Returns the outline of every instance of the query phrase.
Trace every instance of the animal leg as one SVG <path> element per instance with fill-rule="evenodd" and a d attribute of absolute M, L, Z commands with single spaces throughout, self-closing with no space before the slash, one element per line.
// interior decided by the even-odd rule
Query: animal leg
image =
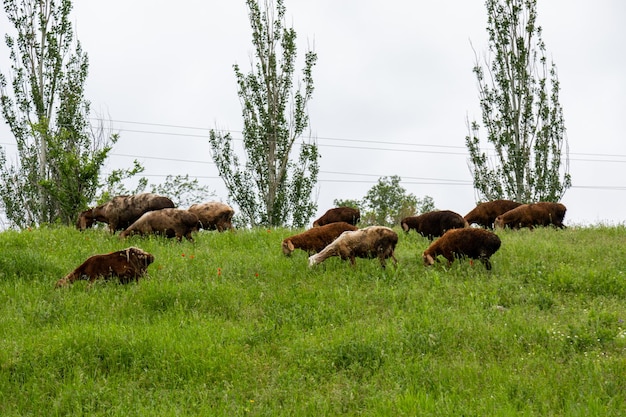
<path fill-rule="evenodd" d="M 492 266 L 490 262 L 489 258 L 485 257 L 482 257 L 481 260 L 487 270 L 491 270 L 492 268 Z"/>

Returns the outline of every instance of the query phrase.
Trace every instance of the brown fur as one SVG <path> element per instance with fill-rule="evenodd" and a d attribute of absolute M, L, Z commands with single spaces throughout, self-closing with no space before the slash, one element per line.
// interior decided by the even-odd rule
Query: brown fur
<path fill-rule="evenodd" d="M 563 219 L 565 215 L 566 208 L 562 203 L 542 202 L 536 203 L 524 204 L 497 217 L 495 221 L 495 226 L 501 228 L 508 227 L 513 229 L 517 229 L 525 227 L 532 229 L 536 226 L 546 226 L 553 225 L 560 228 L 564 228 Z"/>
<path fill-rule="evenodd" d="M 359 222 L 360 218 L 360 210 L 350 207 L 339 207 L 330 209 L 323 215 L 318 219 L 313 222 L 313 227 L 317 227 L 336 222 L 345 222 L 355 226 Z"/>
<path fill-rule="evenodd" d="M 192 233 L 198 231 L 198 217 L 194 214 L 182 209 L 168 208 L 159 210 L 147 212 L 120 234 L 120 240 L 129 236 L 136 235 L 158 234 L 163 235 L 169 238 L 175 237 L 179 242 L 184 237 L 193 242 Z"/>
<path fill-rule="evenodd" d="M 232 222 L 232 218 L 234 214 L 234 210 L 226 204 L 219 202 L 206 202 L 208 203 L 194 204 L 189 207 L 188 211 L 196 215 L 199 220 L 198 229 L 214 230 L 221 232 L 228 230 L 233 230 Z"/>
<path fill-rule="evenodd" d="M 113 233 L 118 230 L 124 230 L 145 213 L 150 211 L 168 208 L 175 208 L 174 204 L 169 198 L 150 193 L 142 193 L 144 194 L 132 195 L 116 196 L 108 202 L 102 205 L 84 211 L 79 215 L 76 226 L 81 231 L 93 226 L 97 222 L 103 222 L 108 224 L 109 230 Z"/>
<path fill-rule="evenodd" d="M 448 260 L 448 266 L 452 263 L 455 257 L 467 257 L 481 260 L 488 271 L 492 268 L 489 258 L 501 247 L 501 239 L 493 232 L 478 228 L 464 228 L 458 229 L 448 230 L 444 235 L 432 243 L 423 253 L 423 259 L 426 266 L 433 265 L 438 255 L 441 255 Z"/>
<path fill-rule="evenodd" d="M 56 288 L 71 284 L 78 279 L 88 279 L 91 283 L 100 278 L 107 280 L 113 277 L 119 277 L 120 283 L 127 283 L 134 280 L 138 281 L 140 277 L 144 275 L 148 266 L 154 262 L 154 256 L 136 247 L 129 247 L 129 248 L 108 254 L 104 254 L 94 255 L 90 257 L 74 270 L 56 283 Z"/>
<path fill-rule="evenodd" d="M 345 231 L 353 231 L 359 229 L 355 226 L 345 222 L 335 222 L 326 225 L 312 228 L 302 233 L 284 239 L 282 243 L 282 250 L 285 255 L 290 256 L 295 249 L 301 249 L 305 251 L 310 255 L 319 252 L 336 239 L 339 235 Z"/>
<path fill-rule="evenodd" d="M 309 257 L 309 267 L 320 263 L 333 256 L 338 256 L 343 260 L 349 259 L 352 266 L 355 266 L 355 257 L 364 258 L 370 258 L 377 257 L 384 269 L 387 258 L 392 258 L 395 264 L 397 264 L 397 260 L 394 255 L 395 247 L 398 241 L 398 234 L 389 228 L 382 226 L 372 226 L 354 231 L 348 231 L 344 232 L 336 239 L 320 252 Z"/>
<path fill-rule="evenodd" d="M 422 214 L 418 216 L 409 216 L 401 220 L 401 226 L 406 233 L 412 230 L 431 240 L 435 237 L 442 236 L 448 229 L 463 228 L 469 225 L 460 214 L 449 210 L 437 210 Z"/>
<path fill-rule="evenodd" d="M 477 206 L 464 216 L 469 225 L 473 224 L 477 224 L 486 228 L 493 229 L 495 219 L 500 215 L 521 205 L 522 204 L 511 200 L 496 200 L 492 201 L 480 203 Z"/>

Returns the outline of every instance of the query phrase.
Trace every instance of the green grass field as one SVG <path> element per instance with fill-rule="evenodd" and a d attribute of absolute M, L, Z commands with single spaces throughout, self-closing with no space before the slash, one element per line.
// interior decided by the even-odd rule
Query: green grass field
<path fill-rule="evenodd" d="M 296 251 L 290 259 L 282 255 L 280 242 L 295 231 L 280 229 L 198 234 L 194 243 L 154 238 L 132 238 L 124 242 L 102 230 L 78 231 L 66 227 L 0 232 L 0 416 L 246 416 L 316 416 L 355 415 L 408 416 L 626 416 L 626 229 L 622 226 L 501 231 L 502 247 L 492 258 L 493 270 L 489 273 L 480 262 L 455 262 L 449 269 L 445 262 L 428 269 L 421 264 L 421 253 L 429 243 L 419 235 L 399 233 L 398 266 L 383 270 L 377 260 L 357 259 L 356 268 L 336 258 L 309 269 L 305 252 Z M 70 288 L 54 289 L 54 283 L 92 255 L 121 249 L 133 244 L 156 256 L 146 278 L 128 285 L 78 282 Z"/>

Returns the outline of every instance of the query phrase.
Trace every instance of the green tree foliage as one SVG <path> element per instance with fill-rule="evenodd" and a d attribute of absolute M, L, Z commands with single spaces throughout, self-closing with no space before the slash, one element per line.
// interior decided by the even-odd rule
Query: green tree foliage
<path fill-rule="evenodd" d="M 290 223 L 297 227 L 304 226 L 315 212 L 316 204 L 310 200 L 318 175 L 318 148 L 313 140 L 301 140 L 298 159 L 292 160 L 294 148 L 310 122 L 305 108 L 313 93 L 312 69 L 318 57 L 313 51 L 307 51 L 304 59 L 303 79 L 294 86 L 294 71 L 297 54 L 295 29 L 284 27 L 285 8 L 282 0 L 265 2 L 265 9 L 261 10 L 257 1 L 247 0 L 256 62 L 248 76 L 242 73 L 238 65 L 234 65 L 244 121 L 243 146 L 246 156 L 246 163 L 241 163 L 233 146 L 232 136 L 211 130 L 209 140 L 212 151 L 212 157 L 229 192 L 230 197 L 239 207 L 242 216 L 252 226 L 263 225 L 280 226 Z"/>
<path fill-rule="evenodd" d="M 2 115 L 14 135 L 17 145 L 16 163 L 9 163 L 5 150 L 0 147 L 0 197 L 9 222 L 18 227 L 61 221 L 65 223 L 73 222 L 76 214 L 94 198 L 98 185 L 100 170 L 117 136 L 106 136 L 89 122 L 89 103 L 84 96 L 84 86 L 88 72 L 88 57 L 74 37 L 69 17 L 72 6 L 71 0 L 4 0 L 4 10 L 16 33 L 14 37 L 7 34 L 5 38 L 12 62 L 10 76 L 0 73 L 0 100 Z"/>
<path fill-rule="evenodd" d="M 187 175 L 178 175 L 174 176 L 168 175 L 163 183 L 152 186 L 151 191 L 153 193 L 169 197 L 177 207 L 187 208 L 194 203 L 202 203 L 210 201 L 210 198 L 215 197 L 215 192 L 211 192 L 208 187 L 200 184 L 196 178 L 192 179 Z"/>
<path fill-rule="evenodd" d="M 177 207 L 188 208 L 191 204 L 207 202 L 215 196 L 215 191 L 210 191 L 207 186 L 201 185 L 197 179 L 188 177 L 190 175 L 168 175 L 164 181 L 158 184 L 149 184 L 148 180 L 144 177 L 140 177 L 131 189 L 127 184 L 128 180 L 135 177 L 143 172 L 145 168 L 135 159 L 133 168 L 128 168 L 113 170 L 107 177 L 93 205 L 99 205 L 111 200 L 114 196 L 140 194 L 148 191 L 157 194 L 168 197 L 172 200 Z"/>
<path fill-rule="evenodd" d="M 333 203 L 335 207 L 349 207 L 357 209 L 359 209 L 360 211 L 362 203 L 360 201 L 351 199 L 342 200 L 340 199 L 334 199 Z"/>
<path fill-rule="evenodd" d="M 132 168 L 123 168 L 113 170 L 106 178 L 99 191 L 99 194 L 95 200 L 96 205 L 102 204 L 112 199 L 113 197 L 123 195 L 131 195 L 145 192 L 149 181 L 144 177 L 139 178 L 138 182 L 132 190 L 127 187 L 126 181 L 143 172 L 146 169 L 136 160 L 134 160 Z"/>
<path fill-rule="evenodd" d="M 483 199 L 489 200 L 507 198 L 522 202 L 543 201 L 558 201 L 571 185 L 563 113 L 559 100 L 560 87 L 555 64 L 547 61 L 541 27 L 537 25 L 536 0 L 487 0 L 489 47 L 491 64 L 485 58 L 485 68 L 477 61 L 473 71 L 477 77 L 483 124 L 487 132 L 487 142 L 495 147 L 495 157 L 491 158 L 481 147 L 479 136 L 480 125 L 476 122 L 468 123 L 469 134 L 466 138 L 474 180 L 474 186 Z M 561 162 L 565 152 L 565 165 Z"/>
<path fill-rule="evenodd" d="M 361 222 L 365 224 L 394 226 L 399 224 L 402 218 L 434 210 L 434 202 L 432 198 L 427 196 L 422 199 L 418 199 L 415 195 L 408 193 L 400 184 L 401 179 L 398 175 L 389 177 L 381 177 L 376 184 L 366 194 L 361 203 Z"/>

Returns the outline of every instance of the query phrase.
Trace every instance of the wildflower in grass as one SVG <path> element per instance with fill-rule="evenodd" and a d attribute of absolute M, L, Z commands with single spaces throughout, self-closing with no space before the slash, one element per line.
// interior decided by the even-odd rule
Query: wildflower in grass
<path fill-rule="evenodd" d="M 257 271 L 255 274 L 255 277 L 259 278 L 257 277 L 259 277 L 259 273 Z"/>
<path fill-rule="evenodd" d="M 221 276 L 221 268 L 218 267 L 217 270 L 217 275 L 220 276 Z"/>
<path fill-rule="evenodd" d="M 185 257 L 185 253 L 182 253 L 181 256 L 184 257 Z"/>

